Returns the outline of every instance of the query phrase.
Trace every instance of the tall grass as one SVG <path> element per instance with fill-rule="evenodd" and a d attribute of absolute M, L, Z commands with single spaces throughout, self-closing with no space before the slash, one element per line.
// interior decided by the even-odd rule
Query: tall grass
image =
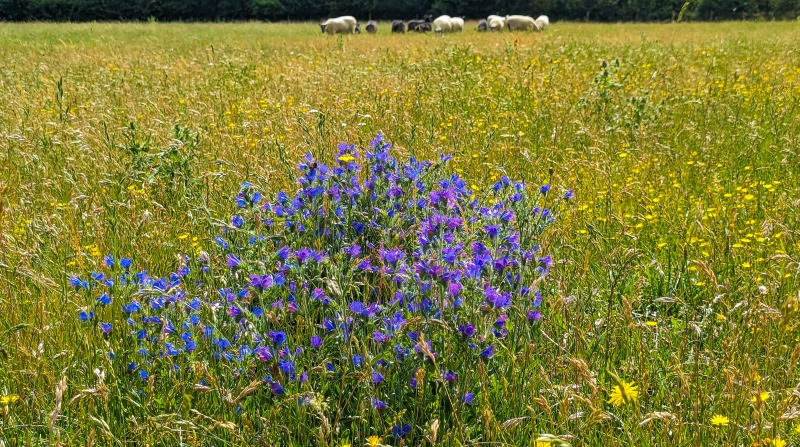
<path fill-rule="evenodd" d="M 800 41 L 795 23 L 740 23 L 648 25 L 557 25 L 539 34 L 478 34 L 469 23 L 461 35 L 390 35 L 385 23 L 377 36 L 324 37 L 314 24 L 94 24 L 74 25 L 31 24 L 0 26 L 0 361 L 0 416 L 0 439 L 11 445 L 80 444 L 361 445 L 370 434 L 396 446 L 389 433 L 365 420 L 359 431 L 319 436 L 321 420 L 287 404 L 240 413 L 227 404 L 195 406 L 201 392 L 154 388 L 145 399 L 114 385 L 112 372 L 91 370 L 98 353 L 82 334 L 76 310 L 89 303 L 69 291 L 67 274 L 95 270 L 105 254 L 128 255 L 155 273 L 175 270 L 178 254 L 211 250 L 211 237 L 233 212 L 232 198 L 245 179 L 267 193 L 293 187 L 295 163 L 306 151 L 331 164 L 341 140 L 365 147 L 379 130 L 394 142 L 398 158 L 455 155 L 451 165 L 472 185 L 487 186 L 504 176 L 576 191 L 573 208 L 561 210 L 543 245 L 555 260 L 541 323 L 504 372 L 478 380 L 483 402 L 464 423 L 439 433 L 432 423 L 414 428 L 427 443 L 532 445 L 543 434 L 577 445 L 772 445 L 798 441 L 798 295 L 800 123 Z M 616 407 L 609 402 L 612 391 L 623 382 L 636 384 L 640 395 Z M 729 418 L 727 426 L 710 424 L 716 414 Z"/>

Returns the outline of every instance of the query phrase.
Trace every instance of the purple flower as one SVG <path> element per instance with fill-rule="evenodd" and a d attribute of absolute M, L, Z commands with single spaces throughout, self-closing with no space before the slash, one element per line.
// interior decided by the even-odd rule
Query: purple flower
<path fill-rule="evenodd" d="M 494 355 L 494 346 L 495 345 L 491 344 L 481 351 L 480 356 L 485 359 L 489 359 L 493 357 Z"/>
<path fill-rule="evenodd" d="M 228 254 L 226 260 L 226 266 L 232 269 L 237 267 L 240 265 L 241 261 L 238 257 L 232 254 Z"/>
<path fill-rule="evenodd" d="M 550 184 L 546 184 L 542 186 L 541 185 L 540 190 L 541 194 L 546 196 L 548 193 L 551 187 Z"/>
<path fill-rule="evenodd" d="M 454 371 L 450 370 L 444 372 L 443 376 L 446 381 L 452 383 L 453 383 L 457 380 L 458 376 Z"/>
<path fill-rule="evenodd" d="M 496 225 L 487 225 L 483 228 L 489 236 L 493 238 L 497 236 L 499 232 L 500 228 Z"/>
<path fill-rule="evenodd" d="M 387 408 L 388 404 L 385 402 L 378 399 L 374 397 L 371 398 L 371 403 L 372 407 L 379 411 L 381 411 Z"/>
<path fill-rule="evenodd" d="M 471 392 L 466 392 L 462 397 L 462 404 L 467 405 L 471 405 L 471 402 L 472 404 L 474 398 L 474 394 Z"/>
<path fill-rule="evenodd" d="M 573 198 L 574 196 L 573 190 L 571 189 L 570 188 L 563 196 L 565 200 L 569 200 Z"/>
<path fill-rule="evenodd" d="M 260 361 L 265 362 L 269 361 L 274 357 L 269 347 L 261 346 L 254 350 L 255 355 L 259 358 Z"/>
<path fill-rule="evenodd" d="M 343 248 L 344 253 L 351 257 L 351 258 L 355 258 L 359 256 L 361 252 L 361 248 L 360 245 L 354 244 L 355 245 L 345 246 Z"/>
<path fill-rule="evenodd" d="M 380 372 L 373 370 L 371 380 L 373 384 L 379 384 L 383 382 L 384 381 L 384 377 L 383 376 Z"/>
<path fill-rule="evenodd" d="M 310 340 L 311 346 L 312 348 L 316 349 L 322 346 L 323 342 L 321 337 L 317 335 L 313 335 Z"/>
<path fill-rule="evenodd" d="M 531 322 L 535 322 L 541 319 L 543 317 L 542 316 L 541 312 L 537 310 L 535 310 L 527 312 L 527 319 Z"/>
<path fill-rule="evenodd" d="M 244 219 L 239 215 L 233 215 L 231 221 L 232 225 L 236 228 L 238 228 L 242 227 L 244 223 Z"/>
<path fill-rule="evenodd" d="M 279 384 L 281 383 L 276 382 L 272 381 L 274 382 L 270 382 L 270 387 L 272 395 L 278 397 L 276 396 L 281 396 L 285 394 L 285 389 Z"/>
<path fill-rule="evenodd" d="M 107 323 L 101 322 L 100 327 L 104 335 L 108 335 L 111 333 L 113 326 L 111 323 Z"/>
<path fill-rule="evenodd" d="M 448 293 L 449 295 L 454 297 L 458 296 L 461 292 L 462 291 L 462 287 L 461 283 L 457 282 L 451 282 L 449 283 L 448 284 Z"/>
<path fill-rule="evenodd" d="M 476 332 L 475 328 L 473 324 L 467 324 L 465 325 L 460 325 L 458 326 L 458 330 L 466 337 L 472 337 Z"/>
<path fill-rule="evenodd" d="M 394 265 L 400 260 L 405 257 L 405 253 L 398 248 L 392 248 L 394 249 L 388 250 L 381 249 L 380 252 L 382 258 L 389 264 Z"/>

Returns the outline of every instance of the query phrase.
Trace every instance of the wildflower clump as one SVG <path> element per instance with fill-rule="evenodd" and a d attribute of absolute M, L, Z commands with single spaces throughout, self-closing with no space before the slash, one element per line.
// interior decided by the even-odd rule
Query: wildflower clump
<path fill-rule="evenodd" d="M 279 192 L 271 202 L 246 182 L 234 199 L 238 210 L 214 238 L 215 250 L 195 257 L 180 255 L 176 270 L 162 277 L 135 268 L 132 259 L 105 256 L 102 269 L 86 277 L 70 276 L 71 285 L 89 304 L 76 310 L 92 344 L 108 352 L 102 358 L 130 388 L 146 394 L 149 386 L 164 386 L 194 397 L 194 405 L 213 404 L 216 390 L 241 413 L 262 412 L 271 405 L 300 405 L 326 421 L 332 408 L 342 414 L 361 415 L 365 409 L 394 438 L 404 438 L 422 423 L 401 410 L 433 402 L 447 402 L 447 409 L 467 409 L 480 395 L 478 362 L 491 371 L 495 364 L 509 361 L 510 331 L 529 332 L 542 316 L 542 281 L 554 263 L 538 246 L 540 233 L 555 220 L 551 209 L 556 202 L 549 185 L 532 188 L 504 177 L 486 191 L 475 191 L 447 168 L 448 156 L 433 163 L 412 158 L 403 164 L 390 154 L 391 144 L 378 135 L 364 154 L 351 145 L 341 144 L 332 167 L 308 154 L 299 166 L 299 188 L 293 193 Z"/>

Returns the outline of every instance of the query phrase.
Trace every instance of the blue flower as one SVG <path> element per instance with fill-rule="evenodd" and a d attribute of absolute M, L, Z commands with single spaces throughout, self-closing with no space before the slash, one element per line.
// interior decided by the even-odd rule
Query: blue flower
<path fill-rule="evenodd" d="M 79 313 L 79 319 L 84 322 L 94 319 L 94 312 L 92 311 L 87 312 L 83 310 L 82 309 Z"/>
<path fill-rule="evenodd" d="M 403 425 L 397 425 L 393 426 L 392 431 L 393 436 L 400 439 L 404 438 L 410 432 L 412 428 L 411 424 L 407 424 Z"/>
<path fill-rule="evenodd" d="M 461 400 L 463 405 L 471 405 L 473 401 L 474 397 L 474 395 L 472 392 L 468 392 L 463 395 Z"/>
<path fill-rule="evenodd" d="M 540 187 L 540 192 L 541 194 L 546 196 L 550 190 L 551 187 L 550 184 L 546 184 Z"/>
<path fill-rule="evenodd" d="M 100 324 L 100 328 L 102 331 L 104 335 L 108 335 L 112 332 L 113 325 L 110 323 L 101 322 Z"/>
<path fill-rule="evenodd" d="M 102 295 L 97 298 L 97 302 L 102 305 L 105 306 L 109 305 L 112 301 L 110 295 L 109 297 L 108 293 L 103 293 Z"/>
<path fill-rule="evenodd" d="M 236 228 L 240 228 L 244 225 L 244 220 L 242 216 L 238 215 L 233 215 L 231 221 L 232 225 Z"/>
<path fill-rule="evenodd" d="M 133 314 L 137 312 L 141 311 L 142 308 L 138 301 L 135 300 L 133 301 L 127 305 L 122 304 L 122 309 L 124 313 L 129 314 Z"/>
<path fill-rule="evenodd" d="M 226 260 L 226 266 L 232 269 L 237 267 L 240 265 L 241 261 L 236 255 L 232 254 L 228 254 Z"/>
<path fill-rule="evenodd" d="M 140 379 L 143 381 L 144 381 L 148 380 L 149 376 L 149 375 L 146 370 L 142 369 L 139 372 Z"/>
<path fill-rule="evenodd" d="M 132 259 L 128 258 L 121 258 L 119 262 L 120 266 L 126 271 L 128 271 L 132 264 Z"/>
<path fill-rule="evenodd" d="M 481 351 L 480 356 L 485 359 L 489 359 L 493 357 L 494 355 L 494 346 L 495 345 L 491 344 Z"/>
<path fill-rule="evenodd" d="M 115 263 L 114 256 L 111 254 L 109 254 L 103 257 L 103 263 L 108 267 L 113 267 Z"/>
<path fill-rule="evenodd" d="M 374 397 L 371 398 L 371 403 L 372 407 L 379 411 L 381 411 L 387 408 L 388 404 L 385 402 L 378 399 Z"/>
<path fill-rule="evenodd" d="M 274 331 L 269 333 L 270 337 L 275 345 L 280 346 L 284 344 L 287 340 L 286 332 L 278 331 L 276 332 Z"/>
<path fill-rule="evenodd" d="M 371 378 L 372 383 L 375 384 L 379 384 L 383 382 L 384 381 L 384 377 L 383 376 L 380 372 L 373 370 Z"/>

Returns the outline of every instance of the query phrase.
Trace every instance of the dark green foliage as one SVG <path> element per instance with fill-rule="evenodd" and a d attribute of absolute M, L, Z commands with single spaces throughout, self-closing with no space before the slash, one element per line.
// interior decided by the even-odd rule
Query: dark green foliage
<path fill-rule="evenodd" d="M 446 14 L 475 19 L 492 14 L 523 14 L 535 16 L 546 14 L 556 20 L 617 21 L 674 21 L 683 5 L 684 0 L 161 0 L 0 0 L 0 20 L 11 21 L 41 20 L 52 21 L 141 21 L 152 19 L 168 21 L 306 20 L 347 14 L 356 16 L 359 20 L 378 19 L 386 20 L 419 18 L 425 14 Z M 685 18 L 699 20 L 777 19 L 796 19 L 800 14 L 800 0 L 698 0 L 690 2 Z"/>

